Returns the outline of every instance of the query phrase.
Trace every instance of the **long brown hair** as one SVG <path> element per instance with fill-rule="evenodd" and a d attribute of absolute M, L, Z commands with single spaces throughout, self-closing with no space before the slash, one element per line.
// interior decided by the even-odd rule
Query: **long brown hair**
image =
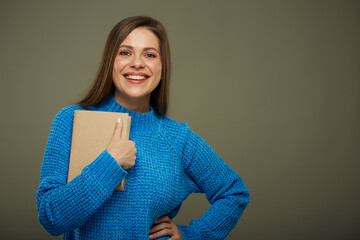
<path fill-rule="evenodd" d="M 161 80 L 155 90 L 151 93 L 150 104 L 158 115 L 166 115 L 168 104 L 169 86 L 171 62 L 169 44 L 165 28 L 163 26 L 160 22 L 150 17 L 144 16 L 135 16 L 124 19 L 115 25 L 115 26 L 111 31 L 108 37 L 104 50 L 102 58 L 94 83 L 84 98 L 77 103 L 78 105 L 87 106 L 95 105 L 106 99 L 109 95 L 114 93 L 115 89 L 112 77 L 113 65 L 116 54 L 120 45 L 133 30 L 139 27 L 145 27 L 154 33 L 159 38 L 160 51 L 162 67 Z"/>

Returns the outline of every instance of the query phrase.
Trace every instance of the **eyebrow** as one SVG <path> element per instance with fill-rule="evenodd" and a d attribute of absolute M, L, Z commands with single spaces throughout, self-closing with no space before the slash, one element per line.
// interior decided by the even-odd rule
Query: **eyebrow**
<path fill-rule="evenodd" d="M 150 50 L 154 50 L 159 53 L 159 51 L 155 48 L 151 47 L 148 47 L 144 48 L 145 51 Z M 119 48 L 125 47 L 126 48 L 133 49 L 135 48 L 129 45 L 120 45 Z"/>

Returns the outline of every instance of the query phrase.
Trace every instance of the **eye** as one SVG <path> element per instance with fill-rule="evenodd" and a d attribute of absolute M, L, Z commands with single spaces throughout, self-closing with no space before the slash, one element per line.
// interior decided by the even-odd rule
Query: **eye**
<path fill-rule="evenodd" d="M 146 57 L 151 58 L 155 58 L 156 56 L 157 55 L 150 53 L 145 54 Z"/>
<path fill-rule="evenodd" d="M 119 55 L 129 56 L 130 54 L 130 52 L 126 51 L 120 51 Z"/>

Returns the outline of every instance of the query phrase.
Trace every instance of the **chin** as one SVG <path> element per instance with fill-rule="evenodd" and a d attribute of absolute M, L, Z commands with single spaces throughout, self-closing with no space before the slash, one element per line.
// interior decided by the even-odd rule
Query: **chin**
<path fill-rule="evenodd" d="M 145 99 L 149 96 L 151 95 L 149 93 L 141 92 L 123 91 L 125 92 L 120 92 L 120 95 L 126 96 L 126 98 L 131 99 Z"/>

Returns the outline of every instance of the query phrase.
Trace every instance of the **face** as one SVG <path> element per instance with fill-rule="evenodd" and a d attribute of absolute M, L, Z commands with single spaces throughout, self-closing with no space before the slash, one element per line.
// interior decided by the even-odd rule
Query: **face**
<path fill-rule="evenodd" d="M 114 84 L 116 88 L 114 96 L 117 101 L 126 105 L 126 101 L 145 101 L 149 102 L 151 92 L 156 88 L 160 81 L 162 69 L 159 42 L 157 36 L 145 27 L 141 27 L 133 30 L 120 45 L 114 61 L 114 65 L 112 75 Z"/>

